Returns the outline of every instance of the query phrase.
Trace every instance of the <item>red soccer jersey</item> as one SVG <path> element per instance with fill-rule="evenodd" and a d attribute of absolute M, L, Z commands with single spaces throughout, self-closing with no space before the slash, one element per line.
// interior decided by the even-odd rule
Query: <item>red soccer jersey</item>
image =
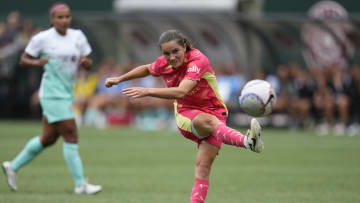
<path fill-rule="evenodd" d="M 197 49 L 192 49 L 186 53 L 183 65 L 177 68 L 172 67 L 163 56 L 158 57 L 150 66 L 150 73 L 154 76 L 161 76 L 165 82 L 167 87 L 177 87 L 184 78 L 198 81 L 195 87 L 182 99 L 178 99 L 176 102 L 177 111 L 180 112 L 184 109 L 197 109 L 212 114 L 225 116 L 227 113 L 227 109 L 219 93 L 215 73 L 213 70 L 207 57 Z"/>

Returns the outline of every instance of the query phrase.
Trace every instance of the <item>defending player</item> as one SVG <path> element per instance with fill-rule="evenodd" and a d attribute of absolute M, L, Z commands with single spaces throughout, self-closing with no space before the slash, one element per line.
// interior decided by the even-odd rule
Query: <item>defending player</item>
<path fill-rule="evenodd" d="M 128 96 L 134 98 L 138 98 L 149 96 L 168 99 L 175 99 L 174 106 L 177 125 L 179 130 L 183 136 L 198 143 L 198 149 L 195 167 L 195 182 L 192 190 L 191 199 L 191 203 L 203 203 L 206 197 L 209 185 L 209 177 L 212 164 L 220 148 L 222 143 L 250 149 L 255 152 L 260 153 L 263 149 L 263 143 L 260 137 L 261 126 L 255 118 L 251 122 L 251 127 L 246 136 L 237 131 L 226 126 L 226 121 L 228 114 L 227 109 L 219 94 L 215 74 L 207 57 L 198 50 L 193 48 L 187 37 L 177 30 L 169 30 L 161 34 L 159 41 L 159 45 L 163 55 L 150 64 L 140 66 L 121 76 L 106 79 L 105 85 L 109 87 L 125 81 L 143 77 L 150 75 L 157 76 L 162 76 L 168 88 L 147 88 L 133 87 L 124 89 L 123 93 Z"/>
<path fill-rule="evenodd" d="M 24 52 L 20 60 L 20 66 L 27 66 L 44 67 L 45 71 L 42 78 L 39 96 L 43 112 L 43 129 L 41 137 L 35 137 L 30 140 L 21 152 L 10 162 L 3 162 L 2 166 L 7 179 L 8 184 L 12 190 L 17 191 L 16 178 L 16 173 L 33 159 L 46 148 L 56 143 L 56 142 L 61 135 L 64 140 L 63 149 L 64 157 L 69 168 L 75 183 L 75 194 L 94 194 L 101 191 L 102 186 L 89 184 L 84 178 L 82 162 L 78 150 L 78 136 L 72 107 L 73 103 L 73 95 L 74 81 L 78 67 L 88 68 L 92 65 L 92 61 L 88 56 L 91 52 L 91 48 L 85 36 L 82 31 L 69 28 L 72 20 L 70 9 L 68 5 L 64 4 L 56 4 L 50 8 L 50 18 L 52 27 L 36 35 L 31 39 Z"/>

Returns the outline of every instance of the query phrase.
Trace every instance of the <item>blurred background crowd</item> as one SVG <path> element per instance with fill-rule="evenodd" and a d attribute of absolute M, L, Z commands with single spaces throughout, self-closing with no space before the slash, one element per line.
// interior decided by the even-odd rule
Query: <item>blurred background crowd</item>
<path fill-rule="evenodd" d="M 121 93 L 122 89 L 130 86 L 163 87 L 163 83 L 160 78 L 150 77 L 135 81 L 122 83 L 110 89 L 104 87 L 104 78 L 119 75 L 141 64 L 151 63 L 161 54 L 157 42 L 157 38 L 161 32 L 167 29 L 178 29 L 187 34 L 195 46 L 209 57 L 217 76 L 220 92 L 229 109 L 229 124 L 238 127 L 247 126 L 249 117 L 243 113 L 239 107 L 238 99 L 242 86 L 248 81 L 254 79 L 263 79 L 269 81 L 275 89 L 278 99 L 276 107 L 272 115 L 261 119 L 262 125 L 285 128 L 318 130 L 318 135 L 347 135 L 352 136 L 360 134 L 360 106 L 360 72 L 358 47 L 360 40 L 360 18 L 357 14 L 360 8 L 360 3 L 348 0 L 338 1 L 328 1 L 306 0 L 301 1 L 237 0 L 209 1 L 205 4 L 202 0 L 192 1 L 184 0 L 175 5 L 173 1 L 162 0 L 148 1 L 134 0 L 91 1 L 86 5 L 70 1 L 62 1 L 69 4 L 73 12 L 73 27 L 82 29 L 88 38 L 93 50 L 94 67 L 89 71 L 79 69 L 75 92 L 75 112 L 79 126 L 92 126 L 103 128 L 114 125 L 133 125 L 148 130 L 171 128 L 177 128 L 172 116 L 173 106 L 172 101 L 153 98 L 130 100 Z M 41 119 L 41 111 L 37 94 L 42 73 L 42 68 L 20 68 L 18 64 L 19 58 L 31 36 L 48 27 L 48 18 L 47 9 L 54 1 L 39 2 L 36 10 L 26 10 L 26 6 L 19 8 L 12 2 L 0 11 L 0 68 L 0 119 Z"/>

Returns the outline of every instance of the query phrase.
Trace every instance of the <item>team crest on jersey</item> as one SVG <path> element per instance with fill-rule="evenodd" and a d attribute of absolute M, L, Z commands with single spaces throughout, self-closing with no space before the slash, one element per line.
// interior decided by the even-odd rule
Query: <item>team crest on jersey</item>
<path fill-rule="evenodd" d="M 191 64 L 191 66 L 192 67 L 188 68 L 187 72 L 194 72 L 198 74 L 200 73 L 200 68 L 198 68 L 195 64 Z"/>

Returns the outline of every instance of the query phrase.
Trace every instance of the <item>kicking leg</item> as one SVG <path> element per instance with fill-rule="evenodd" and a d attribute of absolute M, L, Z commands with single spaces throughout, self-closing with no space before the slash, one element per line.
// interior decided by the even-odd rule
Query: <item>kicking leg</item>
<path fill-rule="evenodd" d="M 264 149 L 263 143 L 260 137 L 261 127 L 257 120 L 254 117 L 251 121 L 251 127 L 248 131 L 246 136 L 238 131 L 227 126 L 214 116 L 206 113 L 201 113 L 195 117 L 192 121 L 197 133 L 200 138 L 204 138 L 210 135 L 210 134 L 214 136 L 219 140 L 225 144 L 236 146 L 240 147 L 249 148 L 253 151 L 260 153 Z"/>

